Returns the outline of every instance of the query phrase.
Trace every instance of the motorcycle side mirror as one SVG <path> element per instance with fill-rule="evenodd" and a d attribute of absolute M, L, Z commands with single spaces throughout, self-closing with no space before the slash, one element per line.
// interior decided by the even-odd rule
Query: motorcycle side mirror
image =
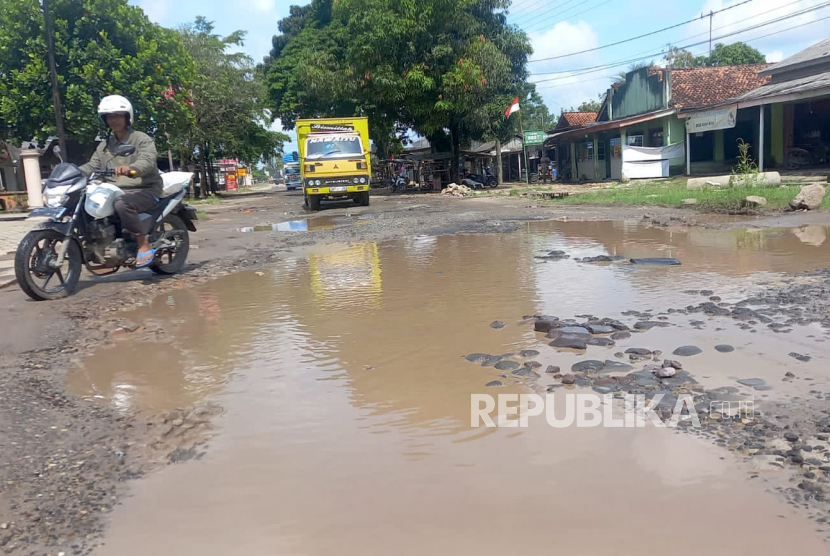
<path fill-rule="evenodd" d="M 61 162 L 65 162 L 61 155 L 62 151 L 58 145 L 55 145 L 52 150 L 53 150 L 54 155 L 58 157 Z"/>
<path fill-rule="evenodd" d="M 135 146 L 127 144 L 121 144 L 114 150 L 113 154 L 116 156 L 127 156 L 132 155 L 135 151 Z"/>

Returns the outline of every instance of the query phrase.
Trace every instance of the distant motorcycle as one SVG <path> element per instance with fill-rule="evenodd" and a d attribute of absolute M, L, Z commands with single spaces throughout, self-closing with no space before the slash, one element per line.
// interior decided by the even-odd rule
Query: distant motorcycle
<path fill-rule="evenodd" d="M 72 294 L 78 283 L 83 265 L 92 273 L 100 276 L 114 273 L 122 266 L 134 268 L 138 248 L 137 239 L 131 234 L 122 232 L 120 222 L 114 210 L 115 200 L 125 193 L 119 188 L 100 179 L 113 175 L 115 171 L 107 169 L 95 170 L 90 177 L 85 176 L 76 165 L 64 162 L 59 163 L 44 184 L 45 207 L 34 209 L 29 216 L 49 218 L 25 236 L 17 248 L 15 259 L 15 273 L 19 286 L 28 296 L 37 301 L 58 299 Z M 189 250 L 189 231 L 195 231 L 196 209 L 181 202 L 194 175 L 188 172 L 169 172 L 161 175 L 164 183 L 162 197 L 155 206 L 140 215 L 149 241 L 157 253 L 149 268 L 157 274 L 174 274 L 184 266 Z M 119 145 L 112 157 L 129 156 L 136 148 L 131 145 Z M 60 158 L 60 149 L 56 147 L 54 151 Z"/>
<path fill-rule="evenodd" d="M 407 189 L 408 185 L 408 179 L 401 175 L 398 175 L 392 179 L 391 187 L 392 193 L 405 193 Z"/>
<path fill-rule="evenodd" d="M 484 175 L 474 174 L 468 174 L 466 178 L 481 185 L 484 187 L 489 187 L 494 188 L 498 187 L 497 177 L 487 168 Z"/>

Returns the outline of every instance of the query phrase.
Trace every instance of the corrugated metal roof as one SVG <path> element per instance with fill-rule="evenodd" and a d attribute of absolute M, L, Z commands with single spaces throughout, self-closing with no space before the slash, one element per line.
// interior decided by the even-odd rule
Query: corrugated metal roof
<path fill-rule="evenodd" d="M 771 83 L 750 91 L 736 98 L 738 102 L 751 100 L 762 99 L 768 97 L 799 93 L 826 88 L 830 88 L 830 71 L 815 75 L 779 83 Z"/>
<path fill-rule="evenodd" d="M 813 63 L 819 63 L 823 61 L 830 61 L 830 39 L 826 39 L 785 59 L 760 72 L 763 75 L 773 75 L 786 72 L 799 66 L 813 65 Z"/>

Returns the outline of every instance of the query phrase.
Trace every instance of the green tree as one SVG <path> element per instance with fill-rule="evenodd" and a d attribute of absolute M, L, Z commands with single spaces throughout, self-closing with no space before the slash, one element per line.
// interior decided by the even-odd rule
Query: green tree
<path fill-rule="evenodd" d="M 236 157 L 249 166 L 278 156 L 284 142 L 288 140 L 288 136 L 265 128 L 271 117 L 264 102 L 266 92 L 251 58 L 235 49 L 242 46 L 245 32 L 237 31 L 223 38 L 213 33 L 213 24 L 200 16 L 191 24 L 183 26 L 179 31 L 183 44 L 195 62 L 196 78 L 189 94 L 193 102 L 193 118 L 188 126 L 180 131 L 178 144 L 183 166 L 191 166 L 191 160 L 198 154 L 202 162 L 202 185 L 210 183 L 215 190 L 215 180 L 206 171 L 209 161 L 217 157 Z"/>
<path fill-rule="evenodd" d="M 522 31 L 506 24 L 504 12 L 509 0 L 429 0 L 399 2 L 390 0 L 313 0 L 307 11 L 293 13 L 278 24 L 282 34 L 274 38 L 274 49 L 263 65 L 275 114 L 289 127 L 299 117 L 366 115 L 370 122 L 370 134 L 380 150 L 393 143 L 399 129 L 411 129 L 430 140 L 434 148 L 450 148 L 457 158 L 463 143 L 485 137 L 496 112 L 494 100 L 503 95 L 516 94 L 526 78 L 526 60 L 531 51 L 528 39 Z"/>
<path fill-rule="evenodd" d="M 756 49 L 742 42 L 737 42 L 727 45 L 717 42 L 710 55 L 697 58 L 698 65 L 707 66 L 718 66 L 750 64 L 765 63 L 766 59 L 764 55 Z"/>
<path fill-rule="evenodd" d="M 165 148 L 166 138 L 161 127 L 165 123 L 175 126 L 189 118 L 190 107 L 183 94 L 164 95 L 168 91 L 187 91 L 193 76 L 193 64 L 176 33 L 151 23 L 140 8 L 128 4 L 126 0 L 55 0 L 50 4 L 53 18 L 57 72 L 70 153 L 76 159 L 86 157 L 94 147 L 93 140 L 105 128 L 95 112 L 98 102 L 104 95 L 121 94 L 130 99 L 135 109 L 135 127 L 155 135 L 161 149 Z M 0 137 L 17 142 L 34 138 L 42 139 L 55 134 L 55 127 L 44 31 L 44 19 L 37 0 L 0 0 Z"/>
<path fill-rule="evenodd" d="M 670 45 L 668 45 L 667 51 L 664 56 L 664 60 L 669 68 L 691 68 L 699 65 L 694 55 L 689 51 L 685 49 Z"/>

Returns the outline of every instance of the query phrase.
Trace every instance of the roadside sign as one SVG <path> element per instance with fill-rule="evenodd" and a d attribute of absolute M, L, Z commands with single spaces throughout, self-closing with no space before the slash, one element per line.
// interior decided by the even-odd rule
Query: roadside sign
<path fill-rule="evenodd" d="M 526 146 L 541 145 L 543 144 L 547 137 L 547 134 L 543 131 L 524 131 L 524 143 Z"/>
<path fill-rule="evenodd" d="M 238 189 L 236 177 L 236 174 L 230 173 L 226 175 L 226 191 L 231 192 L 236 192 Z"/>
<path fill-rule="evenodd" d="M 237 177 L 243 177 L 247 175 L 247 169 L 245 168 L 238 168 L 236 173 Z"/>

